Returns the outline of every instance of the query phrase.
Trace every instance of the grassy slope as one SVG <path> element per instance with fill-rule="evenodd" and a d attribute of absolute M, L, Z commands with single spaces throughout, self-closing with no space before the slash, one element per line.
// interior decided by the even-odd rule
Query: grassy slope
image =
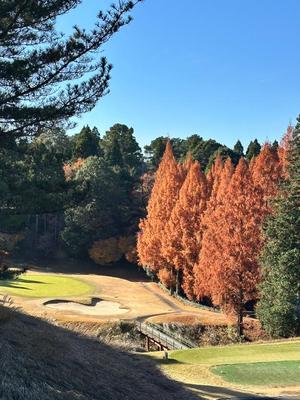
<path fill-rule="evenodd" d="M 212 371 L 226 381 L 244 385 L 268 386 L 291 385 L 300 385 L 300 361 L 280 361 L 278 362 L 257 363 L 243 364 L 236 364 L 219 366 L 212 368 Z"/>
<path fill-rule="evenodd" d="M 292 342 L 283 342 L 260 344 L 253 344 L 211 347 L 196 349 L 175 351 L 170 354 L 172 359 L 182 363 L 215 365 L 222 364 L 231 364 L 253 362 L 278 361 L 285 360 L 300 360 L 300 341 L 296 341 Z"/>
<path fill-rule="evenodd" d="M 0 362 L 1 377 L 0 384 L 0 399 L 42 400 L 137 400 L 150 400 L 154 399 L 169 400 L 192 400 L 196 398 L 194 394 L 186 389 L 180 384 L 171 381 L 162 374 L 153 361 L 138 355 L 132 355 L 120 351 L 112 347 L 30 316 L 16 312 L 9 313 L 7 320 L 1 319 L 4 313 L 0 307 L 0 348 L 1 353 Z"/>
<path fill-rule="evenodd" d="M 162 361 L 162 353 L 148 353 L 150 357 L 155 358 L 165 373 L 172 378 L 180 382 L 183 382 L 189 385 L 210 388 L 215 387 L 228 386 L 228 383 L 221 378 L 220 375 L 213 374 L 211 370 L 213 366 L 227 364 L 236 364 L 238 368 L 242 363 L 250 363 L 279 361 L 290 360 L 300 360 L 300 340 L 295 341 L 259 344 L 252 344 L 210 347 L 196 349 L 175 351 L 169 353 L 169 362 Z M 299 378 L 293 384 L 300 385 L 300 373 Z M 239 384 L 239 386 L 244 386 L 245 382 L 233 382 Z M 291 384 L 289 381 L 283 384 Z M 280 386 L 280 381 L 277 385 Z M 269 387 L 273 386 L 270 383 Z"/>
<path fill-rule="evenodd" d="M 12 295 L 30 297 L 53 297 L 57 296 L 61 297 L 76 296 L 92 293 L 93 287 L 78 279 L 55 275 L 42 275 L 44 274 L 36 275 L 23 275 L 16 280 L 10 281 L 0 281 L 0 291 L 5 292 Z"/>

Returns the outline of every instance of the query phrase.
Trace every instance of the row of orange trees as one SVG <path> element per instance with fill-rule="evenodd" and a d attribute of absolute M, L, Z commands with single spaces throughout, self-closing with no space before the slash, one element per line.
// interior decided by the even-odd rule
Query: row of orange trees
<path fill-rule="evenodd" d="M 277 194 L 279 185 L 285 174 L 286 138 L 278 148 L 274 148 L 268 142 L 264 145 L 259 155 L 249 163 L 242 157 L 235 168 L 229 158 L 224 163 L 218 155 L 208 174 L 204 174 L 198 162 L 188 158 L 184 164 L 178 164 L 174 157 L 170 143 L 167 144 L 164 155 L 157 172 L 155 182 L 148 205 L 146 218 L 141 221 L 137 247 L 140 264 L 157 275 L 158 279 L 173 291 L 183 291 L 189 300 L 208 300 L 216 306 L 220 306 L 229 314 L 234 313 L 237 317 L 239 329 L 241 328 L 243 311 L 246 303 L 257 299 L 260 277 L 259 256 L 263 243 L 262 224 L 266 216 L 271 212 L 271 200 Z M 292 133 L 290 128 L 286 137 Z"/>

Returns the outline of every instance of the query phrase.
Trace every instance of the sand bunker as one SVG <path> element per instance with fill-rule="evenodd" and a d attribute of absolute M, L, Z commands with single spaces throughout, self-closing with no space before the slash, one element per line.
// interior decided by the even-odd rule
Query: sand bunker
<path fill-rule="evenodd" d="M 120 304 L 116 302 L 109 301 L 103 300 L 97 298 L 93 298 L 90 304 L 81 304 L 77 302 L 65 300 L 51 300 L 44 303 L 44 306 L 61 311 L 74 313 L 84 315 L 102 316 L 123 314 L 129 311 L 128 309 L 122 308 Z"/>

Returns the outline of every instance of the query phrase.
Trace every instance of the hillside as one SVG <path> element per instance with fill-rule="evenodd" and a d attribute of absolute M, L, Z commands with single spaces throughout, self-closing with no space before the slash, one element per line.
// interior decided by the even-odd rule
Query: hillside
<path fill-rule="evenodd" d="M 0 347 L 1 351 L 0 366 L 2 373 L 0 391 L 0 398 L 8 400 L 16 399 L 29 400 L 101 400 L 136 399 L 189 400 L 197 398 L 192 392 L 188 392 L 183 386 L 178 383 L 172 382 L 161 373 L 153 361 L 141 356 L 124 353 L 118 350 L 86 337 L 81 336 L 45 321 L 16 311 L 9 311 L 8 315 L 0 320 Z M 7 310 L 0 309 L 0 316 L 7 314 Z"/>

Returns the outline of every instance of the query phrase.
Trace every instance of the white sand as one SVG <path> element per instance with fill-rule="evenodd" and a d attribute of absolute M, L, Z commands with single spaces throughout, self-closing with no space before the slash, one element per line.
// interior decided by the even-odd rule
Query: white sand
<path fill-rule="evenodd" d="M 107 316 L 108 315 L 117 315 L 127 313 L 129 310 L 125 308 L 121 308 L 120 304 L 116 302 L 106 301 L 100 301 L 94 306 L 89 306 L 73 302 L 59 303 L 54 304 L 52 303 L 45 305 L 47 307 L 62 311 L 85 315 Z"/>

